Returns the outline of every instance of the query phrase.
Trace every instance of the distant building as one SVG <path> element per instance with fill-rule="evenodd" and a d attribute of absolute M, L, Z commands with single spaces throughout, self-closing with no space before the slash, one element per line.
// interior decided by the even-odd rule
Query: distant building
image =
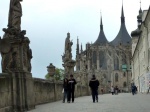
<path fill-rule="evenodd" d="M 142 11 L 140 7 L 139 14 L 137 17 L 138 27 L 134 32 L 133 30 L 131 34 L 132 38 L 132 75 L 132 83 L 134 83 L 137 87 L 138 85 L 138 90 L 141 92 L 147 92 L 148 86 L 149 88 L 150 74 L 150 8 L 147 10 Z"/>
<path fill-rule="evenodd" d="M 124 11 L 122 5 L 121 18 L 121 24 L 119 32 L 115 39 L 109 43 L 104 33 L 102 18 L 101 16 L 100 26 L 100 30 L 99 35 L 97 39 L 94 43 L 88 43 L 86 44 L 86 48 L 84 51 L 82 48 L 82 44 L 80 50 L 79 47 L 79 39 L 77 39 L 76 59 L 76 74 L 78 74 L 78 78 L 80 77 L 82 84 L 88 84 L 88 82 L 93 74 L 95 74 L 97 78 L 100 82 L 100 89 L 103 88 L 105 93 L 109 92 L 112 85 L 114 86 L 118 86 L 118 88 L 122 91 L 126 92 L 130 91 L 131 77 L 131 38 L 126 29 L 125 23 Z"/>

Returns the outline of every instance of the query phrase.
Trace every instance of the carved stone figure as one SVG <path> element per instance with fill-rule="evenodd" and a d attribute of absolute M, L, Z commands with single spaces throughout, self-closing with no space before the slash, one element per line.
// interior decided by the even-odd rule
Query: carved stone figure
<path fill-rule="evenodd" d="M 71 50 L 72 52 L 71 48 L 73 44 L 72 40 L 71 42 L 70 39 L 70 33 L 67 33 L 67 38 L 65 40 L 65 52 L 62 56 L 62 59 L 64 63 L 63 62 L 63 66 L 65 69 L 65 75 L 69 77 L 70 74 L 74 74 L 74 70 L 75 62 L 76 61 L 72 60 L 72 55 Z"/>
<path fill-rule="evenodd" d="M 21 31 L 21 22 L 22 12 L 22 8 L 20 2 L 23 0 L 11 0 L 10 3 L 9 17 L 8 24 L 9 29 L 10 28 L 14 28 L 19 31 Z"/>
<path fill-rule="evenodd" d="M 71 59 L 72 58 L 71 47 L 73 44 L 72 40 L 71 42 L 70 40 L 70 36 L 69 33 L 65 41 L 65 55 L 66 57 L 64 58 L 68 58 Z"/>

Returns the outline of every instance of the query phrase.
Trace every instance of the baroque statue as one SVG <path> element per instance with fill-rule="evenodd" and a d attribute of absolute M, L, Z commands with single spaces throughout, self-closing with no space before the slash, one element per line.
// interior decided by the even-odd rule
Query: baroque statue
<path fill-rule="evenodd" d="M 10 28 L 14 29 L 18 31 L 21 31 L 21 24 L 22 10 L 21 3 L 19 3 L 23 0 L 10 0 L 10 6 L 9 15 L 8 24 L 8 28 Z"/>

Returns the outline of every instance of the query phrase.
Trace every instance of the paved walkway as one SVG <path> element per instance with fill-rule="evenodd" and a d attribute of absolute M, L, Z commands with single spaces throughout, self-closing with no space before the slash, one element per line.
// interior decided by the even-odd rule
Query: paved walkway
<path fill-rule="evenodd" d="M 150 112 L 150 94 L 146 95 L 147 94 L 140 94 L 134 95 L 134 96 L 128 93 L 122 93 L 118 95 L 105 94 L 107 95 L 99 95 L 99 102 L 97 103 L 93 103 L 91 99 L 91 96 L 88 96 L 76 98 L 74 103 L 62 103 L 62 101 L 54 102 L 55 103 L 50 103 L 42 105 L 39 105 L 35 107 L 37 108 L 28 112 Z"/>

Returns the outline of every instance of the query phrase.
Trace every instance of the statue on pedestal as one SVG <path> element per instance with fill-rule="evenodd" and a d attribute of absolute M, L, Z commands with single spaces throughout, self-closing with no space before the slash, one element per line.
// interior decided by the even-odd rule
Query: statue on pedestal
<path fill-rule="evenodd" d="M 63 66 L 65 69 L 65 75 L 68 76 L 71 74 L 73 74 L 74 70 L 75 62 L 76 61 L 72 60 L 72 55 L 71 50 L 72 52 L 71 48 L 73 44 L 72 40 L 71 42 L 70 39 L 70 33 L 67 33 L 67 36 L 65 40 L 65 52 L 62 57 L 62 59 L 64 63 L 63 62 Z"/>

